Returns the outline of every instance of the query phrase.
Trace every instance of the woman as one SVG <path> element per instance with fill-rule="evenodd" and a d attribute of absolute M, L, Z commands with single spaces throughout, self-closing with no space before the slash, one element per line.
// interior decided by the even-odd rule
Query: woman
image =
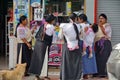
<path fill-rule="evenodd" d="M 82 59 L 83 73 L 83 77 L 84 79 L 88 79 L 89 77 L 89 75 L 96 73 L 97 73 L 97 69 L 95 57 L 94 49 L 92 48 L 93 49 L 92 52 L 93 55 L 90 59 L 89 56 L 89 48 L 87 47 L 86 51 L 86 55 L 83 55 L 84 53 L 82 55 Z M 84 14 L 80 14 L 78 18 L 78 22 L 79 22 L 81 27 L 80 36 L 80 42 L 81 50 L 83 50 L 83 42 L 85 39 L 85 32 L 87 28 L 85 28 L 90 26 L 87 22 L 87 16 Z M 92 46 L 94 46 L 93 44 Z"/>
<path fill-rule="evenodd" d="M 22 58 L 21 63 L 27 63 L 27 65 L 25 74 L 26 76 L 29 74 L 27 74 L 29 66 L 30 66 L 31 56 L 31 49 L 32 51 L 31 47 L 32 49 L 31 42 L 31 38 L 32 40 L 31 35 L 32 37 L 31 32 L 31 31 L 27 26 L 28 21 L 27 23 L 27 17 L 23 15 L 24 16 L 21 16 L 19 21 L 20 23 L 17 28 L 17 34 L 18 48 L 17 47 L 18 51 L 17 58 L 17 63 L 19 59 L 19 54 L 22 47 Z"/>
<path fill-rule="evenodd" d="M 99 26 L 98 31 L 96 34 L 95 41 L 95 51 L 96 55 L 97 67 L 98 73 L 95 75 L 102 77 L 106 77 L 107 75 L 106 63 L 110 54 L 112 49 L 111 42 L 111 27 L 107 22 L 107 16 L 104 14 L 100 14 L 99 17 L 99 22 L 98 26 L 99 24 L 98 28 Z"/>
<path fill-rule="evenodd" d="M 79 38 L 79 30 L 80 30 L 78 26 L 75 22 L 76 20 L 77 22 L 77 15 L 73 13 L 70 17 L 71 21 L 71 23 L 62 23 L 60 26 L 61 30 L 59 31 L 64 34 L 63 35 L 65 39 L 65 43 L 63 44 L 62 51 L 62 62 L 61 66 L 60 79 L 63 80 L 79 80 L 81 77 L 82 70 L 81 61 L 81 53 L 80 48 L 78 44 Z M 60 39 L 62 37 L 62 33 L 61 35 L 59 34 Z"/>
<path fill-rule="evenodd" d="M 30 67 L 29 72 L 30 73 L 35 74 L 36 75 L 36 79 L 38 80 L 42 80 L 38 77 L 40 76 L 43 64 L 46 51 L 48 45 L 48 48 L 51 44 L 54 31 L 54 26 L 53 25 L 55 21 L 55 17 L 51 14 L 52 15 L 48 15 L 46 18 L 46 20 L 47 24 L 45 24 L 42 26 L 40 28 L 37 34 L 36 35 L 36 43 L 35 44 L 33 53 Z M 43 31 L 42 29 L 43 27 Z"/>

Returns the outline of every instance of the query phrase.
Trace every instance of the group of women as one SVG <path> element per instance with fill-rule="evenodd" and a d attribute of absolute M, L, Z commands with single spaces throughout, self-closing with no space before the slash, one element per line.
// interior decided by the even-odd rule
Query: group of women
<path fill-rule="evenodd" d="M 92 56 L 88 57 L 90 55 L 90 51 L 89 47 L 91 46 L 87 46 L 85 50 L 87 54 L 83 55 L 83 50 L 84 38 L 86 35 L 85 33 L 90 25 L 87 21 L 87 17 L 85 14 L 81 14 L 78 16 L 74 13 L 73 13 L 66 22 L 60 24 L 60 28 L 59 35 L 58 35 L 60 39 L 64 39 L 64 43 L 62 47 L 62 57 L 60 75 L 60 80 L 79 80 L 82 76 L 82 72 L 83 74 L 83 78 L 88 79 L 89 75 L 93 75 L 94 73 L 94 76 L 105 77 L 107 76 L 106 67 L 106 63 L 110 54 L 112 49 L 111 42 L 111 27 L 107 22 L 107 16 L 104 14 L 100 14 L 99 17 L 99 21 L 98 25 L 91 25 L 94 32 L 94 30 L 96 31 L 94 39 L 94 41 L 92 44 Z M 41 74 L 41 70 L 43 65 L 45 55 L 47 47 L 48 47 L 48 51 L 51 44 L 52 44 L 52 40 L 54 32 L 54 25 L 56 17 L 53 15 L 51 14 L 46 17 L 46 23 L 43 23 L 45 24 L 41 26 L 37 34 L 36 35 L 36 41 L 32 55 L 31 57 L 31 53 L 32 51 L 31 48 L 31 37 L 32 33 L 35 29 L 33 28 L 31 32 L 27 25 L 27 17 L 23 16 L 20 17 L 20 23 L 17 28 L 18 49 L 18 56 L 19 54 L 21 46 L 22 48 L 22 63 L 26 62 L 27 64 L 26 70 L 26 74 L 24 75 L 28 75 L 28 73 L 35 74 L 36 76 L 35 80 L 45 80 L 43 79 L 42 79 L 38 76 Z M 48 78 L 46 79 L 51 79 L 49 78 Z"/>

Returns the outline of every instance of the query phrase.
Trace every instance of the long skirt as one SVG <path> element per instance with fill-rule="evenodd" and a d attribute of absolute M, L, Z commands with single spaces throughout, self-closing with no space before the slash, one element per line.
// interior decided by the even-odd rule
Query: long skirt
<path fill-rule="evenodd" d="M 73 51 L 69 51 L 67 47 L 67 46 L 66 42 L 64 45 L 63 43 L 62 54 L 62 62 L 61 66 L 60 79 L 63 80 L 79 80 L 81 77 L 82 72 L 81 57 L 81 53 L 80 49 L 77 49 Z"/>
<path fill-rule="evenodd" d="M 86 74 L 93 74 L 97 73 L 97 69 L 96 60 L 94 49 L 94 44 L 93 46 L 93 50 L 92 48 L 93 54 L 92 52 L 93 56 L 92 58 L 88 58 L 89 54 L 89 49 L 87 47 L 86 52 L 87 54 L 83 56 L 82 57 L 82 65 L 83 67 L 82 68 L 84 76 Z M 82 40 L 80 41 L 81 51 L 83 48 L 83 41 Z"/>
<path fill-rule="evenodd" d="M 17 50 L 17 63 L 18 63 L 20 51 L 20 50 L 22 46 L 22 55 L 21 60 L 22 58 L 21 63 L 27 63 L 26 69 L 26 73 L 27 73 L 30 65 L 32 52 L 32 49 L 29 49 L 27 45 L 24 43 L 18 43 Z"/>
<path fill-rule="evenodd" d="M 96 57 L 97 67 L 98 73 L 95 75 L 100 76 L 107 76 L 107 71 L 106 64 L 112 50 L 112 46 L 110 41 L 108 40 L 106 40 L 102 41 L 102 44 L 101 41 L 102 40 L 96 42 L 96 51 L 95 49 L 96 53 Z"/>
<path fill-rule="evenodd" d="M 41 73 L 42 68 L 45 56 L 47 45 L 45 43 L 38 40 L 37 39 L 34 47 L 34 50 L 32 56 L 31 65 L 30 63 L 29 73 L 34 74 L 39 76 Z"/>

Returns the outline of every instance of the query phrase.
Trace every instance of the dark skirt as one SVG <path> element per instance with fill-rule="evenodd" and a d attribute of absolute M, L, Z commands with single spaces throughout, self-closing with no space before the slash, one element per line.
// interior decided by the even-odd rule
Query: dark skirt
<path fill-rule="evenodd" d="M 95 45 L 97 46 L 95 46 L 96 50 L 95 49 L 96 57 L 97 67 L 98 73 L 95 75 L 98 76 L 107 76 L 107 72 L 106 65 L 108 59 L 112 50 L 112 46 L 110 41 L 108 40 L 101 40 L 97 41 Z"/>
<path fill-rule="evenodd" d="M 63 44 L 62 53 L 62 62 L 61 66 L 60 79 L 63 80 L 79 80 L 81 78 L 82 70 L 81 57 L 81 53 L 80 49 L 77 49 L 73 51 L 69 51 L 67 47 L 67 44 Z"/>
<path fill-rule="evenodd" d="M 34 47 L 34 50 L 32 56 L 31 64 L 29 69 L 29 73 L 34 74 L 39 76 L 41 73 L 42 68 L 45 56 L 47 45 L 45 43 L 38 40 L 37 39 Z"/>
<path fill-rule="evenodd" d="M 27 73 L 30 65 L 31 59 L 32 49 L 29 49 L 27 45 L 24 43 L 18 43 L 17 50 L 17 62 L 18 64 L 19 56 L 21 47 L 22 45 L 22 55 L 21 59 L 22 57 L 21 63 L 27 63 L 26 70 Z"/>

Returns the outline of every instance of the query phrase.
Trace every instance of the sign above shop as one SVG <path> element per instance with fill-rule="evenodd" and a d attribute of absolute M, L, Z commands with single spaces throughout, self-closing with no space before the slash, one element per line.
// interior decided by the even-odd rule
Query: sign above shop
<path fill-rule="evenodd" d="M 43 12 L 42 8 L 35 8 L 34 11 L 34 20 L 41 21 L 43 18 Z"/>
<path fill-rule="evenodd" d="M 31 6 L 34 7 L 39 7 L 40 5 L 41 0 L 31 0 Z"/>

